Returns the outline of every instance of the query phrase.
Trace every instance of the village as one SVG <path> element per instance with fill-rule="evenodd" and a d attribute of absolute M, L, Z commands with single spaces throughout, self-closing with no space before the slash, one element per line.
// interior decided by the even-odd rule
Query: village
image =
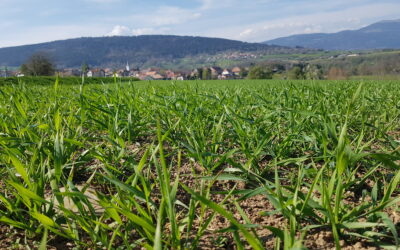
<path fill-rule="evenodd" d="M 231 69 L 224 68 L 218 67 L 207 67 L 203 68 L 195 69 L 191 71 L 177 71 L 160 69 L 154 68 L 143 69 L 135 68 L 131 68 L 128 63 L 124 69 L 116 70 L 109 68 L 94 68 L 86 70 L 83 74 L 87 77 L 126 77 L 137 78 L 141 80 L 180 80 L 203 79 L 217 79 L 221 80 L 236 79 L 242 79 L 243 73 L 248 70 L 239 67 L 235 67 Z M 59 72 L 61 76 L 67 77 L 70 76 L 82 76 L 82 70 L 76 69 L 65 69 Z"/>
<path fill-rule="evenodd" d="M 232 69 L 217 67 L 218 66 L 200 68 L 189 71 L 177 71 L 152 68 L 145 69 L 131 68 L 128 63 L 124 69 L 114 70 L 110 68 L 91 68 L 86 70 L 74 69 L 65 69 L 59 71 L 59 75 L 63 77 L 78 76 L 82 76 L 83 73 L 85 77 L 125 77 L 136 78 L 142 80 L 181 80 L 204 79 L 222 80 L 239 79 L 243 79 L 244 73 L 248 71 L 248 69 L 237 67 L 233 67 Z"/>
<path fill-rule="evenodd" d="M 124 69 L 117 70 L 109 68 L 101 68 L 97 67 L 84 69 L 70 68 L 56 70 L 56 75 L 63 77 L 81 77 L 83 76 L 88 78 L 107 77 L 136 78 L 142 80 L 192 80 L 196 79 L 213 80 L 222 80 L 243 79 L 248 72 L 248 68 L 234 67 L 232 69 L 217 67 L 218 66 L 198 68 L 193 70 L 182 70 L 178 71 L 153 68 L 142 69 L 136 68 L 131 68 L 128 63 Z M 4 67 L 0 72 L 0 77 L 21 77 L 26 76 L 19 70 L 10 70 Z"/>

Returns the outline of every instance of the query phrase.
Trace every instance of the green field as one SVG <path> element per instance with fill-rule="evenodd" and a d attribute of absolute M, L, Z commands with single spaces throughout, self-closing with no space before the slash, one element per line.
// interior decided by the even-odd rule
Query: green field
<path fill-rule="evenodd" d="M 46 86 L 53 85 L 57 77 L 53 76 L 43 76 L 39 77 L 31 76 L 26 76 L 24 77 L 14 77 L 0 78 L 0 86 L 14 85 L 18 85 L 19 83 L 23 83 L 29 86 L 43 85 Z M 116 79 L 112 77 L 93 77 L 84 79 L 85 84 L 93 84 L 93 85 L 114 83 Z M 80 85 L 83 80 L 79 77 L 59 77 L 59 84 L 64 85 Z M 137 81 L 140 79 L 134 78 L 123 78 L 127 81 Z"/>
<path fill-rule="evenodd" d="M 268 81 L 240 80 L 236 81 L 124 82 L 113 84 L 66 85 L 61 83 L 42 85 L 30 83 L 28 79 L 12 85 L 4 83 L 0 88 L 0 218 L 0 248 L 119 249 L 250 249 L 320 249 L 337 248 L 356 249 L 381 247 L 395 249 L 400 246 L 400 151 L 400 81 Z"/>

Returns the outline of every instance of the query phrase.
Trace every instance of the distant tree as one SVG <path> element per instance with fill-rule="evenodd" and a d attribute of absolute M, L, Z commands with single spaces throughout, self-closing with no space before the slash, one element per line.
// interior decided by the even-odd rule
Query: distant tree
<path fill-rule="evenodd" d="M 81 70 L 83 75 L 87 74 L 86 73 L 89 69 L 89 67 L 85 61 L 83 64 L 82 62 Z"/>
<path fill-rule="evenodd" d="M 202 77 L 203 69 L 201 68 L 197 68 L 193 70 L 188 77 L 189 80 L 194 80 L 201 79 Z"/>
<path fill-rule="evenodd" d="M 272 79 L 272 74 L 273 76 L 272 70 L 264 68 L 265 67 L 260 66 L 256 66 L 251 68 L 250 69 L 248 75 L 248 79 Z"/>
<path fill-rule="evenodd" d="M 210 80 L 211 78 L 211 70 L 208 68 L 204 68 L 202 72 L 202 75 L 201 79 L 204 80 Z"/>
<path fill-rule="evenodd" d="M 276 71 L 276 72 L 283 73 L 286 69 L 285 65 L 279 63 L 275 63 L 273 66 Z"/>
<path fill-rule="evenodd" d="M 342 80 L 347 79 L 347 77 L 346 73 L 342 69 L 334 67 L 332 67 L 329 71 L 327 77 L 330 80 Z"/>
<path fill-rule="evenodd" d="M 246 78 L 248 76 L 249 72 L 250 71 L 246 68 L 243 68 L 240 72 L 240 77 L 242 78 Z"/>
<path fill-rule="evenodd" d="M 296 66 L 292 68 L 288 73 L 288 78 L 291 79 L 305 79 L 305 77 L 302 67 L 298 66 Z"/>
<path fill-rule="evenodd" d="M 203 69 L 202 68 L 198 68 L 197 70 L 197 74 L 195 74 L 195 79 L 202 79 L 203 73 Z"/>
<path fill-rule="evenodd" d="M 33 76 L 49 76 L 54 75 L 55 71 L 54 66 L 50 58 L 47 54 L 39 52 L 32 55 L 26 62 L 26 63 L 21 66 L 21 71 L 24 75 Z"/>
<path fill-rule="evenodd" d="M 308 64 L 305 69 L 305 78 L 311 80 L 316 80 L 323 79 L 323 75 L 321 66 L 319 65 L 314 65 Z"/>

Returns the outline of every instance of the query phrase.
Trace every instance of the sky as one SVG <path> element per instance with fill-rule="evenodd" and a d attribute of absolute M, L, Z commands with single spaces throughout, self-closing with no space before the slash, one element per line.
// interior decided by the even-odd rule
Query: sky
<path fill-rule="evenodd" d="M 0 47 L 4 47 L 52 41 L 70 38 L 100 36 L 159 34 L 201 36 L 226 38 L 250 42 L 260 42 L 284 36 L 296 34 L 323 32 L 329 33 L 347 29 L 357 29 L 381 20 L 400 19 L 400 0 L 394 0 L 287 0 L 172 0 L 168 1 L 154 0 L 18 0 L 0 0 Z"/>

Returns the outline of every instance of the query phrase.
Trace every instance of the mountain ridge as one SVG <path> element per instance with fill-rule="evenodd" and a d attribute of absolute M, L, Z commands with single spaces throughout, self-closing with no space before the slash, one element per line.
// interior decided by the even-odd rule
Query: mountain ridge
<path fill-rule="evenodd" d="M 323 33 L 301 34 L 278 38 L 263 42 L 262 43 L 270 45 L 275 45 L 292 47 L 299 46 L 308 48 L 328 50 L 358 50 L 381 49 L 400 49 L 400 19 L 394 20 L 384 20 L 361 28 L 356 30 L 345 30 L 334 33 Z"/>
<path fill-rule="evenodd" d="M 25 62 L 34 52 L 43 52 L 49 54 L 58 67 L 78 67 L 84 63 L 94 66 L 118 66 L 125 65 L 127 61 L 136 66 L 151 65 L 156 66 L 161 62 L 167 62 L 192 56 L 195 57 L 201 55 L 212 55 L 234 51 L 246 53 L 271 53 L 275 52 L 286 53 L 290 53 L 294 51 L 293 49 L 275 45 L 269 45 L 258 43 L 250 43 L 220 38 L 212 38 L 193 36 L 151 35 L 145 35 L 141 36 L 122 36 L 100 37 L 86 37 L 54 41 L 50 42 L 12 47 L 0 48 L 0 66 L 18 66 Z"/>

